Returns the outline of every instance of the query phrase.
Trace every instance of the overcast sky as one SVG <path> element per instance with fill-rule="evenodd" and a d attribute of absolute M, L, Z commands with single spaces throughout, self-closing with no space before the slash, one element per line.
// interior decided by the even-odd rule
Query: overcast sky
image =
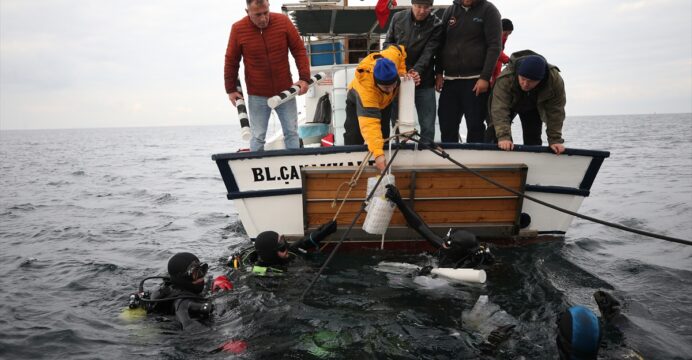
<path fill-rule="evenodd" d="M 237 122 L 223 86 L 223 63 L 230 25 L 245 15 L 243 0 L 97 0 L 0 0 L 0 129 L 19 129 L 223 124 Z M 530 48 L 542 54 L 561 69 L 567 88 L 567 116 L 692 112 L 692 0 L 543 0 L 495 0 L 503 17 L 511 18 L 516 28 L 505 47 L 508 52 Z M 350 0 L 350 5 L 373 5 L 375 0 L 363 1 Z M 272 0 L 272 10 L 280 11 L 281 0 Z M 451 0 L 439 1 L 435 4 L 450 4 Z"/>

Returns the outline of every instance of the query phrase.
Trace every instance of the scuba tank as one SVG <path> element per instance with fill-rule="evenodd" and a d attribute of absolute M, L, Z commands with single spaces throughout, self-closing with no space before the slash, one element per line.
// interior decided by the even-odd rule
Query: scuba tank
<path fill-rule="evenodd" d="M 176 314 L 176 309 L 182 300 L 188 302 L 186 306 L 190 316 L 202 319 L 207 319 L 212 315 L 214 308 L 213 303 L 203 296 L 196 295 L 189 292 L 177 290 L 171 287 L 170 277 L 155 276 L 145 278 L 141 280 L 137 292 L 131 294 L 128 299 L 128 307 L 121 313 L 121 318 L 128 319 L 134 319 L 143 317 L 147 314 L 156 313 L 171 315 Z M 144 283 L 151 279 L 160 279 L 164 280 L 160 287 L 153 295 L 150 291 L 144 289 Z"/>

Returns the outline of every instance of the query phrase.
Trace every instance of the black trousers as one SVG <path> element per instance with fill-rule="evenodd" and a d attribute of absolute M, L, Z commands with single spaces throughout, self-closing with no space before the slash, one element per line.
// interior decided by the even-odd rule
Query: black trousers
<path fill-rule="evenodd" d="M 522 127 L 523 139 L 523 145 L 542 145 L 541 132 L 542 134 L 542 123 L 538 109 L 534 109 L 528 111 L 510 114 L 510 125 L 518 113 Z M 486 133 L 486 142 L 497 143 L 496 135 L 493 127 L 489 127 Z"/>
<path fill-rule="evenodd" d="M 443 88 L 440 95 L 438 112 L 442 142 L 459 142 L 459 129 L 462 117 L 466 118 L 467 133 L 467 143 L 480 143 L 484 142 L 485 128 L 485 121 L 487 114 L 488 92 L 476 96 L 472 90 L 478 79 L 464 79 L 462 80 L 445 80 Z"/>
<path fill-rule="evenodd" d="M 365 142 L 360 130 L 357 112 L 356 109 L 356 104 L 351 101 L 347 97 L 346 104 L 346 118 L 344 124 L 344 145 L 361 145 Z M 381 115 L 380 120 L 382 135 L 384 139 L 388 138 L 390 135 L 390 123 L 392 104 L 381 110 Z"/>

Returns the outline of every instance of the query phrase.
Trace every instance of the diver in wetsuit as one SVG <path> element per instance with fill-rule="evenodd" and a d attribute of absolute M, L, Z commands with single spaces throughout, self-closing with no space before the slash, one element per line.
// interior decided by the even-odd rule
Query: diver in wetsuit
<path fill-rule="evenodd" d="M 441 237 L 432 231 L 417 213 L 412 209 L 403 201 L 397 188 L 393 184 L 386 185 L 387 190 L 385 196 L 395 204 L 399 210 L 404 216 L 409 226 L 434 246 L 439 249 L 439 267 L 466 268 L 473 268 L 485 265 L 489 265 L 494 262 L 494 258 L 485 244 L 479 244 L 475 235 L 468 231 L 457 229 L 456 230 L 450 229 L 445 237 Z"/>
<path fill-rule="evenodd" d="M 214 309 L 211 299 L 204 296 L 206 283 L 205 279 L 208 269 L 208 264 L 200 262 L 196 255 L 186 252 L 181 252 L 172 256 L 168 262 L 168 277 L 152 277 L 164 279 L 159 287 L 151 294 L 144 292 L 143 284 L 148 278 L 144 279 L 140 284 L 140 294 L 135 298 L 131 298 L 131 308 L 142 303 L 148 313 L 167 315 L 175 315 L 176 319 L 184 331 L 193 326 L 202 325 L 211 315 Z M 234 287 L 224 274 L 215 278 L 211 283 L 211 292 L 222 290 L 230 290 Z"/>
<path fill-rule="evenodd" d="M 290 244 L 285 240 L 284 236 L 272 231 L 265 231 L 259 234 L 254 242 L 254 248 L 246 251 L 242 258 L 242 264 L 251 265 L 253 273 L 260 275 L 283 273 L 288 269 L 288 264 L 292 262 L 298 254 L 303 255 L 307 254 L 309 249 L 314 248 L 319 248 L 320 241 L 336 231 L 337 227 L 336 221 L 331 221 L 324 224 L 303 238 Z"/>
<path fill-rule="evenodd" d="M 556 321 L 558 333 L 556 339 L 560 360 L 594 360 L 598 358 L 598 354 L 604 333 L 611 331 L 619 331 L 618 327 L 628 324 L 628 320 L 620 312 L 621 304 L 617 299 L 607 292 L 598 290 L 593 295 L 601 314 L 600 318 L 591 310 L 583 306 L 573 306 L 561 313 Z M 630 349 L 619 349 L 620 353 L 616 354 L 608 354 L 617 358 L 642 359 L 641 355 Z"/>

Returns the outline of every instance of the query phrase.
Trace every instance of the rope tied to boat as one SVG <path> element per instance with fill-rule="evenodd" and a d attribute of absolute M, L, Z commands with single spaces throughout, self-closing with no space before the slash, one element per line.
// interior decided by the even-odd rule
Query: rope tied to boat
<path fill-rule="evenodd" d="M 668 236 L 646 231 L 599 219 L 585 215 L 554 205 L 508 187 L 489 178 L 470 168 L 454 159 L 438 145 L 431 140 L 423 137 L 415 131 L 406 133 L 400 135 L 426 148 L 435 154 L 451 162 L 466 171 L 500 188 L 520 197 L 561 212 L 586 220 L 633 233 L 663 240 L 692 246 L 692 241 Z"/>
<path fill-rule="evenodd" d="M 380 175 L 375 185 L 366 198 L 361 204 L 360 208 L 352 220 L 348 228 L 346 229 L 317 273 L 306 289 L 305 289 L 300 298 L 302 302 L 306 295 L 314 285 L 333 258 L 341 245 L 355 225 L 357 221 L 364 211 L 367 203 L 372 197 L 381 182 L 383 181 L 384 177 Z M 386 165 L 382 173 L 386 174 L 394 161 L 400 149 L 396 148 L 390 160 Z"/>
<path fill-rule="evenodd" d="M 352 190 L 356 185 L 365 168 L 369 163 L 369 161 L 373 153 L 372 152 L 368 152 L 356 171 L 354 173 L 349 181 L 341 183 L 337 188 L 334 199 L 331 204 L 331 208 L 334 208 L 338 199 L 341 188 L 345 185 L 349 186 L 345 196 L 341 201 L 341 203 L 334 216 L 332 220 L 336 220 L 342 208 L 349 196 Z"/>

